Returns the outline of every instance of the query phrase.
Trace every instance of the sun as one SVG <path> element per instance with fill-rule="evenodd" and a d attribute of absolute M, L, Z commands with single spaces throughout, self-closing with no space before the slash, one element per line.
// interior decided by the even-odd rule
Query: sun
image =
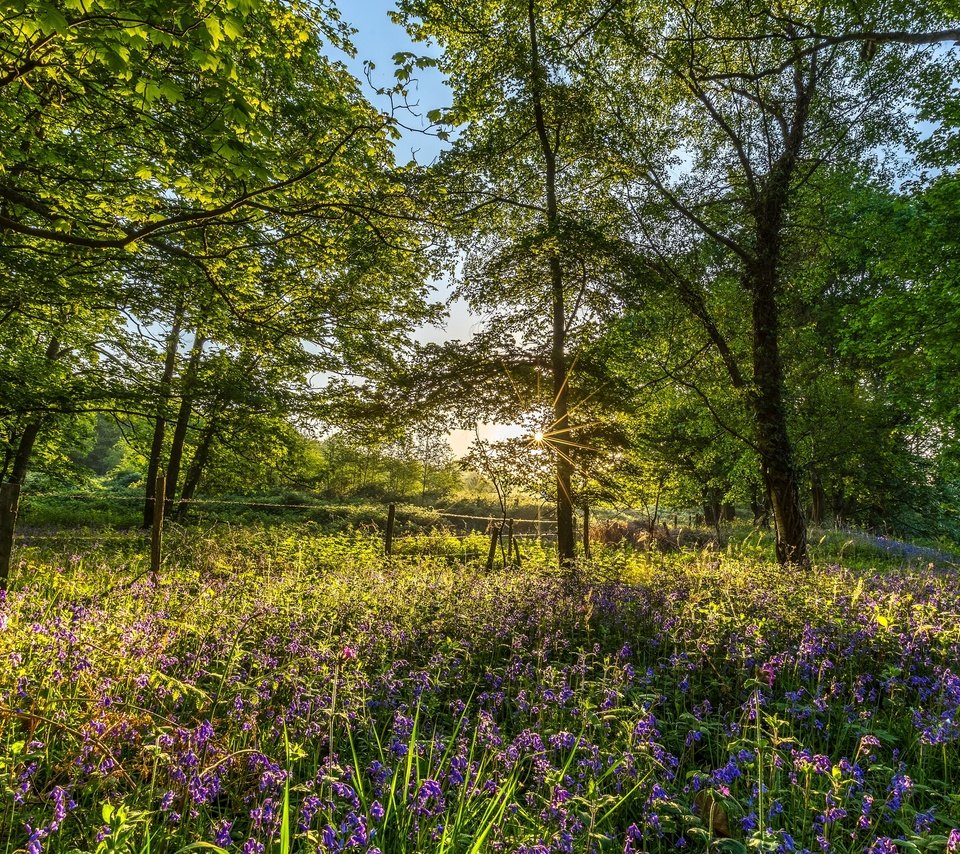
<path fill-rule="evenodd" d="M 543 443 L 545 437 L 543 431 L 538 430 L 533 433 L 533 441 L 538 444 Z"/>

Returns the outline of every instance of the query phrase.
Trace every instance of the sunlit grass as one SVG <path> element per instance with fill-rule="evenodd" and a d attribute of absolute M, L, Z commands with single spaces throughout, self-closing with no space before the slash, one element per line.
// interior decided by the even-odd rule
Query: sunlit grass
<path fill-rule="evenodd" d="M 762 536 L 724 550 L 662 555 L 608 547 L 573 583 L 557 574 L 548 552 L 526 544 L 524 567 L 483 570 L 487 538 L 426 535 L 398 540 L 399 555 L 387 560 L 380 539 L 357 534 L 305 535 L 302 528 L 221 526 L 209 533 L 172 529 L 159 584 L 150 583 L 143 541 L 129 535 L 66 534 L 21 550 L 15 588 L 0 608 L 0 845 L 6 851 L 172 852 L 197 843 L 246 851 L 558 851 L 787 850 L 880 851 L 886 843 L 942 852 L 960 819 L 960 595 L 956 575 L 915 564 L 841 568 L 825 541 L 817 569 L 786 574 L 768 561 Z"/>

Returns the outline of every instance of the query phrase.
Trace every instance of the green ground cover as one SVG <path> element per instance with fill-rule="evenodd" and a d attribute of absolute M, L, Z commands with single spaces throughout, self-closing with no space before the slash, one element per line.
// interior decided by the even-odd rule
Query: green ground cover
<path fill-rule="evenodd" d="M 955 569 L 860 550 L 853 569 L 833 560 L 845 541 L 824 542 L 812 571 L 781 571 L 760 542 L 665 556 L 617 548 L 603 549 L 574 582 L 559 576 L 544 553 L 527 543 L 524 566 L 485 573 L 473 550 L 458 539 L 422 536 L 388 561 L 376 536 L 321 533 L 313 527 L 219 525 L 211 529 L 171 529 L 164 572 L 156 583 L 148 576 L 144 538 L 120 531 L 26 532 L 11 589 L 0 605 L 0 846 L 5 852 L 176 852 L 193 846 L 245 852 L 514 852 L 726 850 L 872 852 L 960 850 L 960 587 Z"/>

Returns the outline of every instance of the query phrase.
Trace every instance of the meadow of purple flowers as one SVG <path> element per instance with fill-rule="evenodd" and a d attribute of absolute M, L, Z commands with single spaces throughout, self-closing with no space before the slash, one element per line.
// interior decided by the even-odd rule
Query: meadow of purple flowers
<path fill-rule="evenodd" d="M 960 585 L 956 574 L 915 566 L 852 570 L 825 563 L 808 572 L 788 572 L 746 555 L 647 556 L 620 550 L 605 552 L 575 582 L 557 577 L 544 560 L 488 574 L 472 563 L 433 557 L 383 559 L 374 540 L 344 536 L 288 537 L 251 530 L 173 537 L 169 566 L 157 584 L 138 575 L 139 552 L 106 540 L 72 554 L 68 545 L 23 550 L 15 586 L 0 602 L 0 846 L 4 852 L 173 852 L 199 848 L 263 852 L 615 852 L 706 851 L 960 852 Z"/>

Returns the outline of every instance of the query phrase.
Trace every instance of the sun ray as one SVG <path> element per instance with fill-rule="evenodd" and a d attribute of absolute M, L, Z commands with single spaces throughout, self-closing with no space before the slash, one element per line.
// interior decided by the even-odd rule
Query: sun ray
<path fill-rule="evenodd" d="M 549 444 L 553 447 L 561 447 L 585 450 L 586 451 L 595 451 L 596 449 L 590 446 L 575 442 L 553 439 Z"/>
<path fill-rule="evenodd" d="M 568 408 L 568 415 L 576 411 L 580 407 L 584 405 L 603 390 L 606 386 L 610 384 L 610 381 L 607 381 L 584 397 L 581 398 Z"/>
<path fill-rule="evenodd" d="M 570 440 L 566 440 L 558 437 L 545 434 L 542 440 L 537 441 L 535 433 L 532 440 L 540 445 L 550 447 L 558 447 L 577 448 L 588 451 L 598 451 L 594 447 Z"/>
<path fill-rule="evenodd" d="M 555 395 L 552 406 L 555 407 L 560 396 L 568 384 L 569 379 L 574 370 L 581 351 L 577 350 L 571 363 L 566 369 L 563 380 Z"/>
<path fill-rule="evenodd" d="M 579 423 L 568 429 L 571 431 L 577 429 L 584 429 L 600 425 L 606 422 L 599 420 L 594 420 L 594 421 Z M 550 428 L 554 425 L 549 425 L 547 429 L 543 432 L 548 436 L 553 434 Z M 558 436 L 564 431 L 555 431 Z"/>
<path fill-rule="evenodd" d="M 501 362 L 501 367 L 508 381 L 509 382 L 517 403 L 522 406 L 524 402 L 523 396 L 521 394 L 516 382 L 509 371 L 505 362 Z"/>
<path fill-rule="evenodd" d="M 586 469 L 560 450 L 555 448 L 556 453 L 570 464 L 575 471 L 588 480 L 595 479 Z"/>

